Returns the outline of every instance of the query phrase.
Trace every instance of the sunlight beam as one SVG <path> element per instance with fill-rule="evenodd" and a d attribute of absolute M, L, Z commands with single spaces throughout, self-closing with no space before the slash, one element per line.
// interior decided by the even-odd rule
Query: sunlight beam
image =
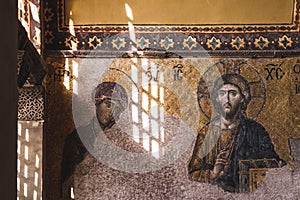
<path fill-rule="evenodd" d="M 131 8 L 126 2 L 125 4 L 125 8 L 127 16 L 132 22 L 134 18 L 133 17 L 133 13 Z"/>

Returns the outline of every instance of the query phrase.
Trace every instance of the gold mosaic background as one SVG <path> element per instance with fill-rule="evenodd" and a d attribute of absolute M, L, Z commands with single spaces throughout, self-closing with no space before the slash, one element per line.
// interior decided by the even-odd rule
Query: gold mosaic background
<path fill-rule="evenodd" d="M 136 87 L 131 79 L 137 79 L 138 93 L 141 97 L 143 92 L 151 96 L 152 87 L 151 83 L 157 78 L 158 88 L 163 88 L 164 94 L 157 93 L 157 105 L 162 107 L 166 115 L 180 119 L 191 127 L 196 135 L 198 130 L 210 120 L 200 111 L 197 99 L 197 85 L 200 78 L 206 71 L 210 67 L 224 59 L 195 58 L 173 59 L 148 59 L 144 58 L 122 59 L 106 59 L 94 58 L 90 59 L 48 58 L 48 76 L 46 82 L 46 111 L 46 127 L 47 137 L 45 138 L 48 150 L 52 149 L 46 161 L 52 165 L 45 164 L 48 172 L 45 176 L 52 176 L 45 179 L 55 183 L 48 193 L 55 195 L 58 190 L 60 173 L 60 162 L 62 154 L 62 149 L 65 137 L 77 126 L 88 124 L 94 113 L 94 106 L 92 100 L 92 89 L 101 81 L 116 81 L 124 86 L 129 96 L 133 94 Z M 266 88 L 266 101 L 262 111 L 256 120 L 264 126 L 270 135 L 278 155 L 292 166 L 288 143 L 288 138 L 300 137 L 299 99 L 300 91 L 296 91 L 296 87 L 300 82 L 300 58 L 270 59 L 262 58 L 260 59 L 225 59 L 227 61 L 234 64 L 242 62 L 253 66 L 262 77 Z M 261 102 L 253 103 L 248 106 L 248 115 L 253 116 L 261 106 Z M 73 113 L 72 106 L 72 98 L 84 105 L 78 112 Z M 181 66 L 182 73 L 174 81 L 174 66 Z M 243 72 L 249 79 L 255 73 L 246 67 Z M 210 100 L 203 103 L 204 110 L 210 112 Z M 151 103 L 147 103 L 145 110 L 151 110 Z M 143 109 L 143 101 L 139 101 L 139 106 Z M 147 91 L 144 86 L 148 85 Z"/>
<path fill-rule="evenodd" d="M 162 0 L 164 1 L 146 0 L 108 1 L 90 0 L 88 4 L 84 1 L 76 0 L 66 0 L 65 3 L 66 22 L 68 23 L 70 18 L 74 21 L 74 25 L 95 24 L 127 24 L 129 20 L 126 13 L 125 4 L 127 4 L 131 9 L 133 17 L 132 21 L 136 24 L 209 24 L 213 25 L 220 24 L 226 25 L 227 24 L 284 24 L 292 22 L 294 0 L 272 0 L 271 4 L 269 0 L 253 0 L 249 1 L 245 0 L 241 1 L 242 0 L 191 0 L 185 1 L 175 0 Z M 119 13 L 117 15 L 113 13 Z"/>

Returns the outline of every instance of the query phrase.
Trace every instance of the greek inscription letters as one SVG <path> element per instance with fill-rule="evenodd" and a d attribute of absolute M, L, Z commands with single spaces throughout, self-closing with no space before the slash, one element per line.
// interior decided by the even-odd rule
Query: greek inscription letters
<path fill-rule="evenodd" d="M 297 60 L 297 63 L 294 65 L 293 70 L 295 74 L 300 74 L 300 60 Z"/>
<path fill-rule="evenodd" d="M 293 71 L 296 76 L 295 81 L 295 90 L 296 94 L 300 94 L 300 83 L 298 75 L 300 74 L 300 59 L 298 59 L 296 63 L 293 67 Z"/>
<path fill-rule="evenodd" d="M 266 78 L 266 80 L 272 80 L 277 79 L 275 80 L 280 80 L 284 77 L 285 73 L 281 67 L 283 63 L 282 61 L 282 63 L 278 65 L 279 64 L 267 64 L 265 68 L 265 70 L 268 74 Z"/>
<path fill-rule="evenodd" d="M 55 70 L 53 78 L 54 78 L 54 82 L 55 82 L 59 81 L 58 82 L 62 81 L 62 77 L 66 76 L 65 75 L 71 78 L 72 79 L 75 77 L 70 73 L 71 72 L 67 70 L 66 71 L 64 67 L 56 67 Z"/>
<path fill-rule="evenodd" d="M 158 80 L 158 76 L 159 70 L 158 69 L 156 70 L 151 71 L 151 67 L 148 67 L 147 72 L 146 70 L 146 74 L 148 77 L 150 82 L 152 79 L 157 82 Z M 153 72 L 155 74 L 156 71 L 156 75 L 154 77 Z"/>
<path fill-rule="evenodd" d="M 296 85 L 296 94 L 300 94 L 300 84 L 298 83 L 294 84 Z"/>
<path fill-rule="evenodd" d="M 174 73 L 174 78 L 175 82 L 177 80 L 182 80 L 182 75 L 180 75 L 184 72 L 182 71 L 183 65 L 179 64 L 173 67 Z"/>
<path fill-rule="evenodd" d="M 296 78 L 295 81 L 295 90 L 296 94 L 300 94 L 300 82 L 298 78 Z"/>

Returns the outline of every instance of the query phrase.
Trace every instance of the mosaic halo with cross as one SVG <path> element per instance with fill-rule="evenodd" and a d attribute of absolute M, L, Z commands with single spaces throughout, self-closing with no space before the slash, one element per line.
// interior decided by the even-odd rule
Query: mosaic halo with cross
<path fill-rule="evenodd" d="M 239 74 L 243 76 L 248 82 L 250 87 L 251 99 L 246 112 L 247 116 L 252 119 L 256 119 L 262 111 L 266 102 L 266 86 L 264 82 L 263 78 L 257 69 L 253 66 L 244 61 L 238 60 L 225 59 L 227 60 L 222 60 L 209 67 L 200 79 L 198 83 L 197 91 L 197 95 L 198 103 L 200 110 L 204 116 L 208 119 L 212 119 L 216 116 L 216 112 L 212 112 L 213 108 L 211 99 L 211 95 L 214 85 L 215 80 L 221 76 L 225 74 Z"/>

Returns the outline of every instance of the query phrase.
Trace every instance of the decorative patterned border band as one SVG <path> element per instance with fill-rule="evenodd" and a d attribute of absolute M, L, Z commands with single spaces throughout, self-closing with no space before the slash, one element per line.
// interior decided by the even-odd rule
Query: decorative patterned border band
<path fill-rule="evenodd" d="M 278 51 L 282 51 L 290 53 L 300 51 L 300 46 L 299 42 L 300 38 L 299 14 L 300 6 L 300 0 L 295 0 L 294 19 L 293 23 L 289 25 L 259 26 L 214 26 L 188 26 L 183 25 L 171 26 L 139 26 L 135 27 L 135 40 L 132 39 L 132 33 L 130 33 L 127 26 L 103 26 L 97 25 L 68 27 L 64 23 L 64 0 L 51 1 L 47 0 L 43 4 L 44 37 L 45 50 L 71 50 L 75 51 L 90 50 L 96 50 L 100 52 L 107 52 L 130 51 L 132 48 L 145 51 L 169 51 L 177 53 L 183 51 L 191 52 L 198 51 L 223 51 L 241 54 L 240 51 L 254 51 L 258 52 L 267 51 L 271 52 Z"/>

